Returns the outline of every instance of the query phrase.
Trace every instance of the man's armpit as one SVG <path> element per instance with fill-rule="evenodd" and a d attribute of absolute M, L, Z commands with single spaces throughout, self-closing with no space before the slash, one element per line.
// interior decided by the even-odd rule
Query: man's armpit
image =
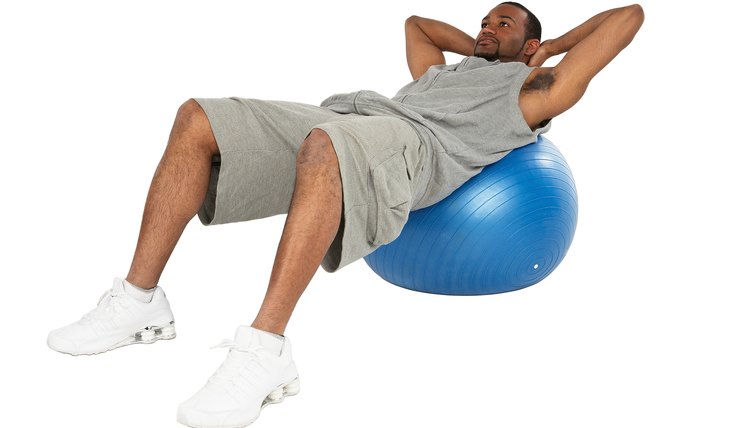
<path fill-rule="evenodd" d="M 521 90 L 524 92 L 528 92 L 545 91 L 551 88 L 555 81 L 555 73 L 553 69 L 546 70 L 540 69 L 535 73 L 533 77 L 525 82 Z"/>

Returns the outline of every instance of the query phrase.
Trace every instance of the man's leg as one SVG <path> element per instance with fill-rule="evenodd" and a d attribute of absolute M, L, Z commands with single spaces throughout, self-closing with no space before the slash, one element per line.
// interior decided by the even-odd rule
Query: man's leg
<path fill-rule="evenodd" d="M 315 273 L 337 233 L 341 219 L 342 207 L 342 185 L 337 157 L 328 134 L 319 129 L 313 129 L 301 146 L 297 156 L 295 187 L 288 215 L 278 248 L 266 295 L 259 312 L 252 326 L 258 329 L 282 335 L 298 300 Z"/>
<path fill-rule="evenodd" d="M 195 216 L 205 197 L 209 182 L 212 156 L 218 154 L 219 150 L 207 117 L 198 103 L 190 99 L 179 108 L 165 152 L 156 170 L 146 201 L 139 235 L 133 260 L 126 280 L 132 284 L 145 288 L 152 288 L 156 286 L 163 270 L 187 223 Z"/>
<path fill-rule="evenodd" d="M 192 100 L 187 102 L 180 108 L 163 157 L 156 171 L 146 202 L 140 234 L 132 265 L 126 280 L 135 285 L 153 290 L 148 293 L 129 286 L 117 277 L 112 287 L 100 300 L 95 309 L 76 322 L 50 332 L 47 343 L 49 347 L 60 352 L 76 355 L 101 353 L 123 346 L 135 343 L 149 343 L 162 339 L 175 338 L 174 318 L 163 290 L 156 286 L 162 271 L 186 224 L 196 213 L 207 192 L 212 156 L 219 152 L 206 116 L 198 104 Z"/>
<path fill-rule="evenodd" d="M 292 358 L 289 340 L 275 335 L 282 335 L 298 300 L 317 269 L 338 231 L 342 209 L 342 187 L 337 157 L 329 137 L 323 130 L 313 129 L 300 147 L 296 160 L 296 180 L 289 211 L 278 249 L 265 299 L 252 327 L 240 326 L 235 333 L 235 340 L 227 344 L 231 349 L 225 361 L 209 380 L 205 387 L 179 406 L 177 420 L 191 427 L 220 426 L 230 427 L 247 425 L 257 418 L 262 407 L 267 404 L 281 402 L 285 396 L 296 394 L 300 389 L 297 370 Z"/>

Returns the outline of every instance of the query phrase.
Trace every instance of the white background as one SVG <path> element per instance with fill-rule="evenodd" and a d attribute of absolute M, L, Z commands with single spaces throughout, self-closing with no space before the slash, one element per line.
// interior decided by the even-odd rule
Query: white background
<path fill-rule="evenodd" d="M 746 55 L 746 20 L 727 2 L 645 2 L 646 22 L 633 43 L 594 80 L 582 102 L 556 120 L 547 136 L 561 148 L 575 173 L 580 200 L 578 230 L 567 259 L 541 284 L 510 294 L 470 298 L 434 296 L 404 290 L 382 281 L 361 260 L 335 274 L 319 273 L 304 295 L 288 329 L 302 381 L 302 394 L 265 409 L 255 426 L 408 427 L 579 427 L 750 426 L 750 378 L 748 342 L 748 200 L 747 76 L 737 62 Z M 201 387 L 226 354 L 207 347 L 232 336 L 237 325 L 251 322 L 262 298 L 284 217 L 208 228 L 191 221 L 161 280 L 176 315 L 178 340 L 125 348 L 94 357 L 69 357 L 46 348 L 47 331 L 78 319 L 130 264 L 148 186 L 180 103 L 191 97 L 240 96 L 317 103 L 332 93 L 369 88 L 390 96 L 410 80 L 403 48 L 403 20 L 413 13 L 447 21 L 474 35 L 492 3 L 417 1 L 388 3 L 322 0 L 281 2 L 197 1 L 65 2 L 31 1 L 0 5 L 0 140 L 2 144 L 1 264 L 3 341 L 1 375 L 3 426 L 174 427 L 177 405 Z M 556 37 L 600 11 L 620 3 L 536 0 L 525 2 L 542 20 L 546 37 Z"/>

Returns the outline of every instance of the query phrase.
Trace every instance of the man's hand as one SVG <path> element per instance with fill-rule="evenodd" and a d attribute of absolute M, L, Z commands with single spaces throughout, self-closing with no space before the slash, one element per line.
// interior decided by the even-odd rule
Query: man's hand
<path fill-rule="evenodd" d="M 546 42 L 541 43 L 539 47 L 529 60 L 528 65 L 531 67 L 539 67 L 543 65 L 545 61 L 556 54 L 551 51 L 551 45 L 548 41 L 544 41 Z"/>

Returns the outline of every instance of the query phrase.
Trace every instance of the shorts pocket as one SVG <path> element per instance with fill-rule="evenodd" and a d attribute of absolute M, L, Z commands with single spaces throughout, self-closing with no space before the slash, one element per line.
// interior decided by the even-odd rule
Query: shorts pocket
<path fill-rule="evenodd" d="M 410 177 L 403 152 L 398 152 L 373 168 L 371 174 L 375 195 L 376 208 L 374 221 L 370 222 L 369 233 L 371 244 L 378 246 L 390 242 L 397 238 L 408 218 L 411 205 L 411 192 Z"/>

